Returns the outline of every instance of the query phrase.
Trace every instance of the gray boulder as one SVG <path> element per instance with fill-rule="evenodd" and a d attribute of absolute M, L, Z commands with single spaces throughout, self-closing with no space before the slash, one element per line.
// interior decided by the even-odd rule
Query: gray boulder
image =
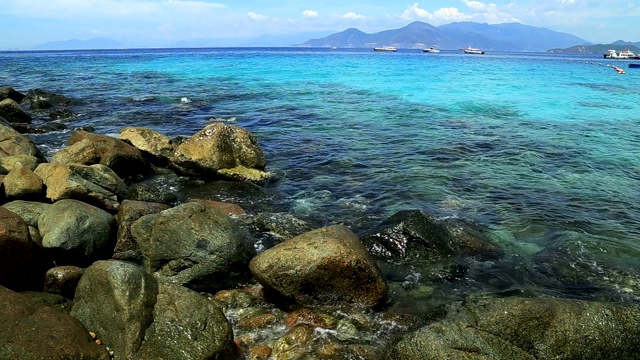
<path fill-rule="evenodd" d="M 177 285 L 157 283 L 155 279 L 147 273 L 142 268 L 130 263 L 116 260 L 97 261 L 86 270 L 77 288 L 75 301 L 71 314 L 76 317 L 89 329 L 95 332 L 113 351 L 115 360 L 126 359 L 150 360 L 157 359 L 234 359 L 233 331 L 229 322 L 218 305 L 204 296 Z"/>
<path fill-rule="evenodd" d="M 218 359 L 236 359 L 234 352 L 233 330 L 221 307 L 206 297 L 193 291 L 177 285 L 161 283 L 153 313 L 153 322 L 146 332 L 145 340 L 135 357 L 139 360 L 174 359 L 191 359 L 195 360 Z"/>
<path fill-rule="evenodd" d="M 10 123 L 31 123 L 31 116 L 21 107 L 19 103 L 10 98 L 0 101 L 0 116 L 7 120 Z"/>
<path fill-rule="evenodd" d="M 114 359 L 136 359 L 135 355 L 142 344 L 146 330 L 153 321 L 153 310 L 158 292 L 157 282 L 139 266 L 124 261 L 108 260 L 96 262 L 86 269 L 76 289 L 74 304 L 72 308 L 71 315 L 79 320 L 89 331 L 93 331 L 114 353 Z"/>
<path fill-rule="evenodd" d="M 388 287 L 379 269 L 355 234 L 346 227 L 339 225 L 314 230 L 285 241 L 265 251 L 251 260 L 250 267 L 253 275 L 275 300 L 284 304 L 294 303 L 298 305 L 333 305 L 356 304 L 371 307 L 382 304 L 386 300 Z"/>
<path fill-rule="evenodd" d="M 38 221 L 38 228 L 42 236 L 42 246 L 50 252 L 60 263 L 80 265 L 89 264 L 97 259 L 111 257 L 115 243 L 116 226 L 115 217 L 103 210 L 80 201 L 71 199 L 66 199 L 55 202 L 43 212 Z"/>
<path fill-rule="evenodd" d="M 78 164 L 62 164 L 53 162 L 40 164 L 36 169 L 35 172 L 43 181 L 46 187 L 46 197 L 53 201 L 57 201 L 63 199 L 76 199 L 94 205 L 112 212 L 116 212 L 119 207 L 119 200 L 122 199 L 126 191 L 126 184 L 116 173 L 109 168 L 103 165 L 97 164 L 89 166 Z"/>
<path fill-rule="evenodd" d="M 160 278 L 172 283 L 179 284 L 194 290 L 212 292 L 234 286 L 249 276 L 248 263 L 256 252 L 246 235 L 230 217 L 221 211 L 198 203 L 186 203 L 159 213 L 143 216 L 132 224 L 131 232 L 144 256 L 146 267 Z"/>
<path fill-rule="evenodd" d="M 394 347 L 391 358 L 398 360 L 429 359 L 574 359 L 635 359 L 640 352 L 640 306 L 631 305 L 573 300 L 551 299 L 502 298 L 473 300 L 452 305 L 444 319 L 424 327 L 406 336 Z"/>
<path fill-rule="evenodd" d="M 31 239 L 28 226 L 20 216 L 10 211 L 3 207 L 0 207 L 0 285 L 16 290 L 23 290 L 35 287 L 34 282 L 38 275 L 37 268 L 38 261 L 35 244 Z"/>
<path fill-rule="evenodd" d="M 47 360 L 110 360 L 109 354 L 104 346 L 100 346 L 93 341 L 89 333 L 79 321 L 64 313 L 49 306 L 41 305 L 32 301 L 27 297 L 0 286 L 0 317 L 2 321 L 0 328 L 0 360 L 30 359 Z"/>
<path fill-rule="evenodd" d="M 41 215 L 51 204 L 46 203 L 29 201 L 21 200 L 14 200 L 3 205 L 3 207 L 14 213 L 18 214 L 27 224 L 28 226 L 32 227 L 37 228 L 38 224 L 38 220 Z"/>
<path fill-rule="evenodd" d="M 173 166 L 181 173 L 191 176 L 205 178 L 218 178 L 222 176 L 233 179 L 245 179 L 255 182 L 265 181 L 268 176 L 264 171 L 266 163 L 263 152 L 250 132 L 239 127 L 220 123 L 212 123 L 176 147 L 172 161 Z"/>

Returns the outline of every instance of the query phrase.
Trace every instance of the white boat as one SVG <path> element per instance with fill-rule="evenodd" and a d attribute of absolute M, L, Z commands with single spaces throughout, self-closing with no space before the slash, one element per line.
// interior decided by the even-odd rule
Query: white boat
<path fill-rule="evenodd" d="M 374 47 L 374 51 L 391 52 L 396 52 L 397 50 L 397 48 L 393 46 L 384 46 L 380 47 Z"/>
<path fill-rule="evenodd" d="M 482 54 L 486 53 L 482 50 L 481 49 L 468 47 L 469 48 L 463 49 L 462 49 L 464 53 L 471 54 Z"/>
<path fill-rule="evenodd" d="M 610 49 L 607 54 L 604 54 L 604 58 L 609 59 L 633 59 L 640 58 L 639 56 L 634 53 L 630 49 L 618 51 Z"/>
<path fill-rule="evenodd" d="M 440 53 L 440 50 L 434 47 L 429 47 L 431 48 L 427 48 L 423 49 L 423 52 L 434 53 Z"/>

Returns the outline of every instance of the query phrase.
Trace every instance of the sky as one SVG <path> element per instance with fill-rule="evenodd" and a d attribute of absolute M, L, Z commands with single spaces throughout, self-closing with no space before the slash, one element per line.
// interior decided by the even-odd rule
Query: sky
<path fill-rule="evenodd" d="M 108 38 L 139 46 L 154 46 L 201 39 L 253 38 L 262 35 L 279 35 L 300 33 L 337 32 L 350 28 L 357 28 L 368 33 L 400 28 L 414 21 L 423 21 L 435 26 L 462 21 L 470 21 L 490 24 L 516 22 L 572 34 L 594 43 L 610 43 L 617 40 L 640 41 L 640 2 L 634 0 L 514 0 L 486 2 L 471 0 L 455 0 L 451 1 L 429 0 L 420 1 L 342 0 L 299 1 L 237 0 L 233 2 L 220 0 L 0 0 L 0 49 L 28 49 L 47 42 L 74 39 Z"/>

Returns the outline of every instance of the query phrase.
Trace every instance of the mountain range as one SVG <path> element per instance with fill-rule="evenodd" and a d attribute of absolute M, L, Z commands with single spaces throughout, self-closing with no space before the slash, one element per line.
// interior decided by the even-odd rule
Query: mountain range
<path fill-rule="evenodd" d="M 436 27 L 424 22 L 416 21 L 402 28 L 389 30 L 368 34 L 353 28 L 321 38 L 307 41 L 297 46 L 316 47 L 331 47 L 362 48 L 381 46 L 394 46 L 398 48 L 421 48 L 433 46 L 443 49 L 457 49 L 469 47 L 481 48 L 485 50 L 538 52 L 556 48 L 565 48 L 577 45 L 588 44 L 586 40 L 570 34 L 555 31 L 545 28 L 530 26 L 517 23 L 509 23 L 489 25 L 484 23 L 464 22 L 457 22 Z"/>
<path fill-rule="evenodd" d="M 629 49 L 630 50 L 637 54 L 640 53 L 640 42 L 628 42 L 619 40 L 609 44 L 603 44 L 581 45 L 572 46 L 567 48 L 557 48 L 548 50 L 548 52 L 556 53 L 573 54 L 606 54 L 609 49 L 616 50 L 616 51 L 625 50 Z"/>

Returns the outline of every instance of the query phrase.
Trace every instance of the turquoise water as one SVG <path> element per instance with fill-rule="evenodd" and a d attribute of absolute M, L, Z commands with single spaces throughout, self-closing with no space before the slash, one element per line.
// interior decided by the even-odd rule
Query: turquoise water
<path fill-rule="evenodd" d="M 406 50 L 395 53 L 378 53 L 368 50 L 282 49 L 186 49 L 178 50 L 143 50 L 0 53 L 0 86 L 12 86 L 21 92 L 37 87 L 83 100 L 82 111 L 71 125 L 92 125 L 99 133 L 116 133 L 127 124 L 152 128 L 171 136 L 193 134 L 215 117 L 251 130 L 265 151 L 268 169 L 279 177 L 265 188 L 284 211 L 330 223 L 343 223 L 359 230 L 402 209 L 421 209 L 438 217 L 462 217 L 486 226 L 493 241 L 509 250 L 512 270 L 521 265 L 526 268 L 515 283 L 555 290 L 555 279 L 538 279 L 541 258 L 565 261 L 626 299 L 637 299 L 640 286 L 640 69 L 626 69 L 626 62 L 613 62 L 596 57 L 519 53 L 499 53 L 474 56 L 453 51 L 434 54 Z M 36 141 L 50 153 L 64 145 L 68 132 L 34 136 Z M 606 65 L 623 66 L 627 73 L 622 76 Z"/>

